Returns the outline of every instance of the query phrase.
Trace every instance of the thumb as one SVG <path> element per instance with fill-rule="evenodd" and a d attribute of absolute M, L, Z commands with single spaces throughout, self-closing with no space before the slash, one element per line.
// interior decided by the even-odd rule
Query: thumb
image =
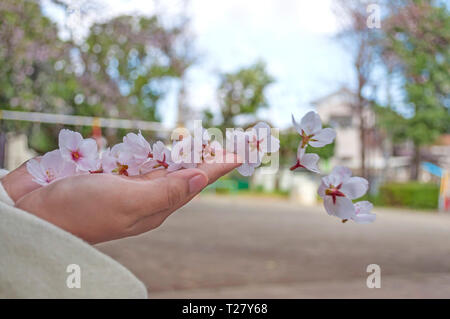
<path fill-rule="evenodd" d="M 153 207 L 155 211 L 173 211 L 181 206 L 190 199 L 199 193 L 202 189 L 208 185 L 208 177 L 205 172 L 199 169 L 184 169 L 170 174 L 164 177 L 154 179 L 149 181 L 154 187 L 158 196 L 154 196 L 154 194 L 149 194 L 145 197 L 147 200 L 145 207 Z M 148 190 L 148 183 L 144 183 L 143 186 Z"/>

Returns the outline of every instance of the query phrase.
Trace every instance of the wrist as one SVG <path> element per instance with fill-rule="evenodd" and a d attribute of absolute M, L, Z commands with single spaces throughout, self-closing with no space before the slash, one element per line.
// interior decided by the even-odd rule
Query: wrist
<path fill-rule="evenodd" d="M 10 174 L 8 174 L 0 179 L 0 201 L 1 201 L 9 205 L 14 205 L 15 201 L 11 196 L 10 191 L 9 180 L 10 179 L 6 177 Z"/>

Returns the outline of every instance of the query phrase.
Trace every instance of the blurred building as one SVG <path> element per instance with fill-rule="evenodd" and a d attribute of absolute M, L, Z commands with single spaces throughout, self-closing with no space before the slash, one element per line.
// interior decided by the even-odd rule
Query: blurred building
<path fill-rule="evenodd" d="M 360 123 L 355 105 L 357 105 L 357 96 L 347 88 L 343 88 L 311 103 L 315 106 L 323 122 L 328 124 L 336 130 L 337 135 L 336 139 L 335 154 L 332 160 L 332 166 L 339 165 L 344 165 L 354 170 L 358 170 L 361 166 L 361 140 L 359 127 Z M 375 126 L 375 113 L 369 108 L 364 108 L 363 114 L 367 130 L 365 143 L 366 153 L 366 167 L 370 170 L 376 170 L 383 169 L 386 165 L 386 158 L 383 151 L 382 139 L 378 131 Z"/>

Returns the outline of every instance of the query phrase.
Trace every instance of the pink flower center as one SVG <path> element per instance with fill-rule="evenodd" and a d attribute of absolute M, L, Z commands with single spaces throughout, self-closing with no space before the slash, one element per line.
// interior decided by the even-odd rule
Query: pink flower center
<path fill-rule="evenodd" d="M 253 140 L 251 141 L 249 141 L 250 146 L 252 150 L 255 150 L 260 151 L 260 145 L 264 140 L 263 138 L 259 140 L 255 137 L 257 136 L 253 136 Z"/>
<path fill-rule="evenodd" d="M 334 204 L 336 204 L 336 198 L 339 197 L 345 197 L 345 194 L 340 191 L 341 186 L 342 188 L 342 183 L 335 187 L 332 184 L 327 190 L 326 188 L 325 194 L 332 197 L 333 203 Z"/>
<path fill-rule="evenodd" d="M 163 157 L 162 161 L 158 160 L 156 160 L 157 164 L 153 167 L 155 168 L 164 167 L 164 168 L 168 168 L 169 165 L 166 162 L 166 156 L 167 155 L 163 154 Z"/>
<path fill-rule="evenodd" d="M 82 157 L 80 153 L 79 154 L 78 150 L 76 151 L 72 151 L 71 153 L 72 159 L 76 162 Z"/>
<path fill-rule="evenodd" d="M 46 177 L 46 181 L 49 182 L 53 181 L 53 180 L 55 177 L 52 171 L 48 169 L 45 171 Z"/>
<path fill-rule="evenodd" d="M 120 175 L 128 176 L 128 165 L 120 164 L 122 163 L 117 162 L 117 167 L 112 171 Z"/>
<path fill-rule="evenodd" d="M 306 168 L 305 166 L 300 163 L 300 159 L 297 159 L 296 163 L 289 169 L 292 171 L 293 171 L 298 168 Z"/>
<path fill-rule="evenodd" d="M 315 139 L 313 139 L 314 135 L 315 134 L 307 135 L 304 130 L 302 130 L 302 134 L 301 136 L 302 140 L 302 144 L 301 148 L 303 148 L 311 141 L 318 141 Z"/>

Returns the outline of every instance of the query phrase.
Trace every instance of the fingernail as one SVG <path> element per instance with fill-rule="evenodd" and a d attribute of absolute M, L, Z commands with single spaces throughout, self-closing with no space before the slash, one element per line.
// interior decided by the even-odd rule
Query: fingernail
<path fill-rule="evenodd" d="M 207 182 L 207 180 L 205 176 L 201 175 L 196 175 L 189 180 L 189 190 L 190 194 L 194 194 L 199 192 L 206 186 Z"/>

